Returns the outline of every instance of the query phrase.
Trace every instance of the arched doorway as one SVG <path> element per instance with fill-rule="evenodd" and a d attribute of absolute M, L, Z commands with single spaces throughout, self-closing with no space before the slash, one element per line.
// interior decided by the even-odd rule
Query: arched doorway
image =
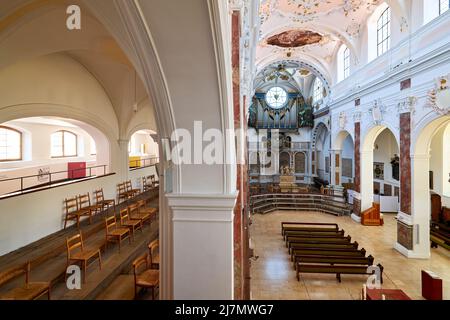
<path fill-rule="evenodd" d="M 430 258 L 430 224 L 431 214 L 430 195 L 432 190 L 442 197 L 442 206 L 449 205 L 448 198 L 448 180 L 450 171 L 448 167 L 450 149 L 448 144 L 450 120 L 450 116 L 442 116 L 418 128 L 416 136 L 413 137 L 414 144 L 411 149 L 413 153 L 411 157 L 412 177 L 412 189 L 411 216 L 404 214 L 400 214 L 399 220 L 401 220 L 410 227 L 411 231 L 410 239 L 411 245 L 409 249 L 399 245 L 397 249 L 407 256 L 415 258 Z"/>

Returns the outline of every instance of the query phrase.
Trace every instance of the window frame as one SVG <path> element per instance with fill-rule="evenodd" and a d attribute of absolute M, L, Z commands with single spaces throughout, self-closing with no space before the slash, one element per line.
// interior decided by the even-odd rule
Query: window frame
<path fill-rule="evenodd" d="M 313 83 L 313 103 L 316 104 L 318 103 L 324 98 L 323 93 L 324 88 L 323 81 L 318 77 L 317 76 Z M 320 86 L 316 85 L 320 82 Z M 320 91 L 319 89 L 320 87 Z M 320 98 L 319 96 L 320 94 Z"/>
<path fill-rule="evenodd" d="M 377 58 L 385 53 L 390 49 L 391 27 L 391 10 L 389 5 L 380 15 L 377 21 L 377 26 L 376 30 L 377 36 Z M 380 38 L 380 32 L 381 34 L 381 41 Z M 381 25 L 380 23 L 381 20 Z"/>
<path fill-rule="evenodd" d="M 449 10 L 450 8 L 450 0 L 439 0 L 439 16 L 443 14 Z M 442 11 L 442 6 L 446 1 L 447 3 L 447 5 L 446 9 Z"/>
<path fill-rule="evenodd" d="M 51 139 L 52 140 L 52 136 L 57 133 L 62 133 L 62 145 L 61 143 L 62 149 L 62 156 L 54 156 L 51 154 L 51 158 L 57 159 L 66 158 L 71 158 L 78 157 L 78 136 L 76 133 L 66 130 L 59 130 L 51 134 Z M 75 155 L 66 155 L 65 152 L 65 135 L 66 133 L 70 134 L 74 136 L 75 136 Z M 53 146 L 51 140 L 51 151 L 52 153 Z"/>
<path fill-rule="evenodd" d="M 343 52 L 343 80 L 344 80 L 350 76 L 350 51 L 348 47 L 346 45 L 345 48 Z"/>
<path fill-rule="evenodd" d="M 19 158 L 9 159 L 4 159 L 0 158 L 0 162 L 7 162 L 22 161 L 23 159 L 23 133 L 17 129 L 6 126 L 0 125 L 0 129 L 4 129 L 8 130 L 13 131 L 19 134 L 19 138 L 20 144 L 19 146 L 20 154 Z"/>

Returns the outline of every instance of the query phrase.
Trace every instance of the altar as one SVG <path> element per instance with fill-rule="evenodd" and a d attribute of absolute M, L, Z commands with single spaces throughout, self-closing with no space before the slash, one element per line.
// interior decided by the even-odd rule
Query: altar
<path fill-rule="evenodd" d="M 290 192 L 293 188 L 297 186 L 295 182 L 295 176 L 293 175 L 284 175 L 280 176 L 280 182 L 279 184 L 281 193 L 282 192 Z"/>

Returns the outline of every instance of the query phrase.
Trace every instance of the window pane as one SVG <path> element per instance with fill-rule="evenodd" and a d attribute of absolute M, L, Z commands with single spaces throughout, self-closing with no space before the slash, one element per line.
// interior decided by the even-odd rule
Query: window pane
<path fill-rule="evenodd" d="M 77 143 L 76 135 L 73 134 L 69 132 L 64 132 L 64 156 L 76 156 L 77 154 Z"/>
<path fill-rule="evenodd" d="M 51 156 L 54 157 L 59 157 L 63 156 L 62 143 L 62 137 L 63 133 L 61 132 L 57 132 L 51 135 Z"/>

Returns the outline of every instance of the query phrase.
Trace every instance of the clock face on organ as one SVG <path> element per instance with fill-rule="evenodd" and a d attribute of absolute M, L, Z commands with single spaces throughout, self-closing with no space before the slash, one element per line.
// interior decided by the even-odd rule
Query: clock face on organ
<path fill-rule="evenodd" d="M 288 99 L 288 97 L 287 93 L 283 88 L 279 87 L 272 87 L 266 94 L 266 101 L 269 106 L 275 109 L 278 109 L 283 107 L 286 103 Z"/>

